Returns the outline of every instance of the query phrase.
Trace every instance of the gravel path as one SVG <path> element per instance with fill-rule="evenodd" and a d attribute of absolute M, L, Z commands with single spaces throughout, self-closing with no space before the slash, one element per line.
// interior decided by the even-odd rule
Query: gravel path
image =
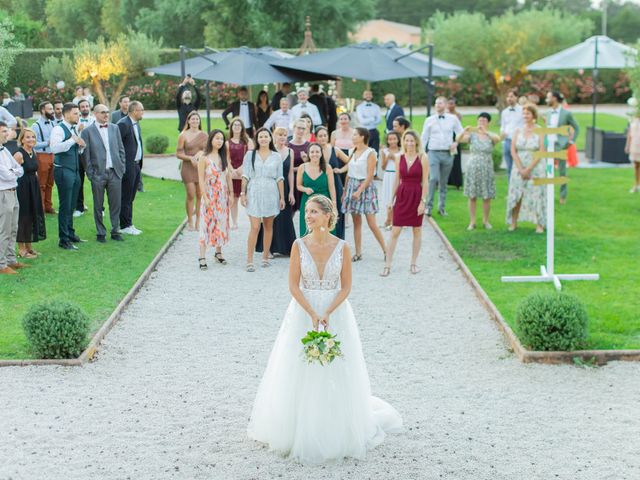
<path fill-rule="evenodd" d="M 246 438 L 245 430 L 255 392 L 288 300 L 286 259 L 276 259 L 274 267 L 251 274 L 243 272 L 246 221 L 226 251 L 229 266 L 212 265 L 204 274 L 196 266 L 196 234 L 189 232 L 180 237 L 119 323 L 107 337 L 95 363 L 79 368 L 47 367 L 1 368 L 0 378 L 0 479 L 236 479 L 497 479 L 640 479 L 640 364 L 619 362 L 598 369 L 521 364 L 507 349 L 502 338 L 431 229 L 426 226 L 420 276 L 408 274 L 409 232 L 404 232 L 392 277 L 385 279 L 376 276 L 383 263 L 370 234 L 365 231 L 364 260 L 355 265 L 352 304 L 357 315 L 374 393 L 394 405 L 403 415 L 407 431 L 390 437 L 363 461 L 347 460 L 334 466 L 308 467 L 283 459 Z"/>

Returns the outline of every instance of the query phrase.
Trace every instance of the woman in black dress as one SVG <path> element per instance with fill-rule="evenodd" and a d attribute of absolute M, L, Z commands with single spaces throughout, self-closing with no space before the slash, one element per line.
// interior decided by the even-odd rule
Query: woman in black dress
<path fill-rule="evenodd" d="M 463 176 L 461 164 L 461 146 L 458 145 L 456 153 L 454 156 L 453 166 L 449 176 L 447 184 L 456 187 L 456 189 L 460 189 L 463 184 Z M 456 98 L 450 97 L 447 104 L 448 112 L 449 113 L 456 116 L 462 122 L 462 116 L 456 109 Z M 455 133 L 453 139 L 455 141 Z"/>
<path fill-rule="evenodd" d="M 46 239 L 45 218 L 37 174 L 38 164 L 34 149 L 36 142 L 36 135 L 34 131 L 23 127 L 17 141 L 20 147 L 14 156 L 17 162 L 22 165 L 25 174 L 18 179 L 17 196 L 20 208 L 19 213 L 17 237 L 19 255 L 24 258 L 35 258 L 39 255 L 32 247 L 32 243 Z"/>
<path fill-rule="evenodd" d="M 274 135 L 275 148 L 280 155 L 283 161 L 283 174 L 285 178 L 284 185 L 285 208 L 275 217 L 273 225 L 273 235 L 270 250 L 271 257 L 276 253 L 281 255 L 290 256 L 291 248 L 296 238 L 296 234 L 293 219 L 293 213 L 292 208 L 295 203 L 294 186 L 294 178 L 292 161 L 293 157 L 293 151 L 287 146 L 287 140 L 288 130 L 282 127 L 279 127 L 274 130 Z M 261 225 L 256 245 L 256 252 L 262 252 L 262 241 L 263 229 Z"/>
<path fill-rule="evenodd" d="M 258 95 L 256 102 L 256 129 L 263 127 L 263 126 L 270 116 L 272 112 L 267 91 L 261 90 Z"/>

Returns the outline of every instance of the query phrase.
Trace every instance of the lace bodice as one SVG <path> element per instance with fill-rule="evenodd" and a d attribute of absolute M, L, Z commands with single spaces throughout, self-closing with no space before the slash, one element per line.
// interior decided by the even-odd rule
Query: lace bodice
<path fill-rule="evenodd" d="M 334 290 L 340 288 L 340 281 L 343 258 L 343 248 L 344 240 L 339 240 L 331 255 L 324 266 L 323 277 L 321 278 L 316 264 L 310 252 L 302 239 L 295 240 L 298 242 L 301 260 L 301 279 L 302 287 L 309 290 Z"/>

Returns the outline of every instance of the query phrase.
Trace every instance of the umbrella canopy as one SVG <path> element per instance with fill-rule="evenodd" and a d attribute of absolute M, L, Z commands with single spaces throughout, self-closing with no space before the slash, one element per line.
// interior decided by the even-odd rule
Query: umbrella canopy
<path fill-rule="evenodd" d="M 532 63 L 526 68 L 531 71 L 543 70 L 580 69 L 622 69 L 634 65 L 637 50 L 615 41 L 607 36 L 592 36 L 583 42 Z"/>
<path fill-rule="evenodd" d="M 293 72 L 271 66 L 270 62 L 282 60 L 293 56 L 269 47 L 254 49 L 242 47 L 221 51 L 191 58 L 185 60 L 185 73 L 191 74 L 194 79 L 246 85 L 252 85 L 270 83 L 300 81 L 327 78 L 327 75 L 311 75 L 305 72 Z M 146 69 L 150 72 L 180 77 L 182 73 L 181 61 Z"/>
<path fill-rule="evenodd" d="M 428 57 L 418 53 L 399 59 L 411 50 L 398 48 L 395 43 L 375 44 L 363 42 L 318 53 L 293 58 L 269 62 L 273 65 L 317 74 L 322 73 L 330 75 L 370 81 L 379 81 L 395 79 L 423 77 L 428 77 Z M 462 68 L 434 59 L 432 76 L 451 76 L 459 72 Z"/>

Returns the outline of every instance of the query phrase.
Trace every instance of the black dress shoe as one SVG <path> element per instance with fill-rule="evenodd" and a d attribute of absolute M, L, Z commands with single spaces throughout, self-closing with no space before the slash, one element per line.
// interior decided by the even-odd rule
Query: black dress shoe
<path fill-rule="evenodd" d="M 100 243 L 106 243 L 106 236 L 104 235 L 97 235 L 96 240 Z"/>
<path fill-rule="evenodd" d="M 76 246 L 69 242 L 60 242 L 59 245 L 60 248 L 67 250 L 78 250 L 78 248 Z"/>
<path fill-rule="evenodd" d="M 120 242 L 124 241 L 123 237 L 119 234 L 112 234 L 111 236 L 111 240 L 115 241 L 119 241 Z"/>
<path fill-rule="evenodd" d="M 76 236 L 70 238 L 70 241 L 73 243 L 84 243 L 87 241 L 82 239 L 76 235 Z"/>

